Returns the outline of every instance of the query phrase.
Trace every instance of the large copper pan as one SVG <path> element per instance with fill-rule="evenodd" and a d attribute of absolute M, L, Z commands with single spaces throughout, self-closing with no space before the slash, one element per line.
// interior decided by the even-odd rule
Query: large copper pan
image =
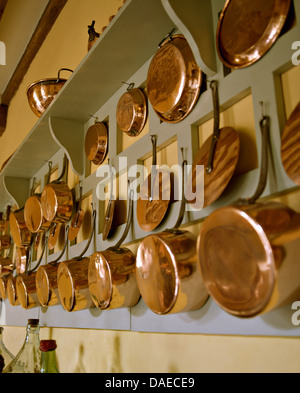
<path fill-rule="evenodd" d="M 191 49 L 186 39 L 181 35 L 175 35 L 169 34 L 160 46 L 160 48 L 153 58 L 148 71 L 147 82 L 147 91 L 150 102 L 153 108 L 161 120 L 170 123 L 178 123 L 187 117 L 193 109 L 199 97 L 202 80 L 202 73 L 197 64 Z"/>
<path fill-rule="evenodd" d="M 130 191 L 129 193 L 127 225 L 121 238 L 115 246 L 104 251 L 95 253 L 90 259 L 88 274 L 89 291 L 96 307 L 102 310 L 116 309 L 126 307 L 132 307 L 136 305 L 140 298 L 140 293 L 136 283 L 135 266 L 136 259 L 132 251 L 127 248 L 121 246 L 129 231 L 132 220 L 132 212 L 133 198 Z"/>
<path fill-rule="evenodd" d="M 138 286 L 142 297 L 148 307 L 155 313 L 161 315 L 191 311 L 199 309 L 205 304 L 208 298 L 208 293 L 202 281 L 197 261 L 196 243 L 198 239 L 193 234 L 187 231 L 179 229 L 183 219 L 185 211 L 184 191 L 179 217 L 174 229 L 165 231 L 161 233 L 148 236 L 142 241 L 138 249 L 136 262 L 137 280 Z"/>
<path fill-rule="evenodd" d="M 198 241 L 198 249 L 199 263 L 203 279 L 210 294 L 219 306 L 232 315 L 244 318 L 253 317 L 300 299 L 300 261 L 299 257 L 300 245 L 300 215 L 286 206 L 276 203 L 224 207 L 214 212 L 203 224 Z"/>
<path fill-rule="evenodd" d="M 291 4 L 291 0 L 242 0 L 227 0 L 219 21 L 217 36 L 217 47 L 219 56 L 222 61 L 227 67 L 235 69 L 242 68 L 252 65 L 260 59 L 267 53 L 277 40 L 284 26 L 288 16 Z"/>
<path fill-rule="evenodd" d="M 300 162 L 299 158 L 300 152 L 300 102 L 293 112 L 286 124 L 285 129 L 282 136 L 281 147 L 281 156 L 283 165 L 287 174 L 291 179 L 295 183 L 300 186 Z"/>

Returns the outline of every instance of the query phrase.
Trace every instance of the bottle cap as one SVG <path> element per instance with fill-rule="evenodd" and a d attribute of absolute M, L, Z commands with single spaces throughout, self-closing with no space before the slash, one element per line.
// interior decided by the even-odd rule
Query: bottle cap
<path fill-rule="evenodd" d="M 39 319 L 29 319 L 28 322 L 29 325 L 37 325 L 35 326 L 39 325 Z"/>
<path fill-rule="evenodd" d="M 46 352 L 54 350 L 57 348 L 57 345 L 55 340 L 41 340 L 40 343 L 40 349 L 42 352 Z"/>

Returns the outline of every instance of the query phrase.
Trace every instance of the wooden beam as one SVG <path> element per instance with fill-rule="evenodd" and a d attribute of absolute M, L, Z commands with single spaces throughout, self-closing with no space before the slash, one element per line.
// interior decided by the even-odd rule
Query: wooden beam
<path fill-rule="evenodd" d="M 0 0 L 0 21 L 1 19 L 7 4 L 8 0 Z"/>
<path fill-rule="evenodd" d="M 44 12 L 20 61 L 16 68 L 14 73 L 7 86 L 2 96 L 2 105 L 9 106 L 11 100 L 15 94 L 18 89 L 21 82 L 29 67 L 43 43 L 51 29 L 57 18 L 66 4 L 68 0 L 50 0 Z"/>

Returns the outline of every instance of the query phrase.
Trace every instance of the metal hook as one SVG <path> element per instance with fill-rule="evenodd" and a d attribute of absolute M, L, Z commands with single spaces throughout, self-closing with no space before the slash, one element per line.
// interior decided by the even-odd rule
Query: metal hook
<path fill-rule="evenodd" d="M 133 89 L 135 85 L 134 83 L 130 83 L 124 82 L 122 80 L 122 84 L 128 85 L 127 91 L 129 92 L 129 91 L 133 90 Z"/>

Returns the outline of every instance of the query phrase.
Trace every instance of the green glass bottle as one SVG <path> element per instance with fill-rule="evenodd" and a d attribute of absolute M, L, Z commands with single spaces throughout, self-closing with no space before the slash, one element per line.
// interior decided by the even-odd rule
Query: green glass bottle
<path fill-rule="evenodd" d="M 57 346 L 55 340 L 42 340 L 40 341 L 41 361 L 41 373 L 59 373 L 58 366 L 57 367 L 56 351 Z"/>

